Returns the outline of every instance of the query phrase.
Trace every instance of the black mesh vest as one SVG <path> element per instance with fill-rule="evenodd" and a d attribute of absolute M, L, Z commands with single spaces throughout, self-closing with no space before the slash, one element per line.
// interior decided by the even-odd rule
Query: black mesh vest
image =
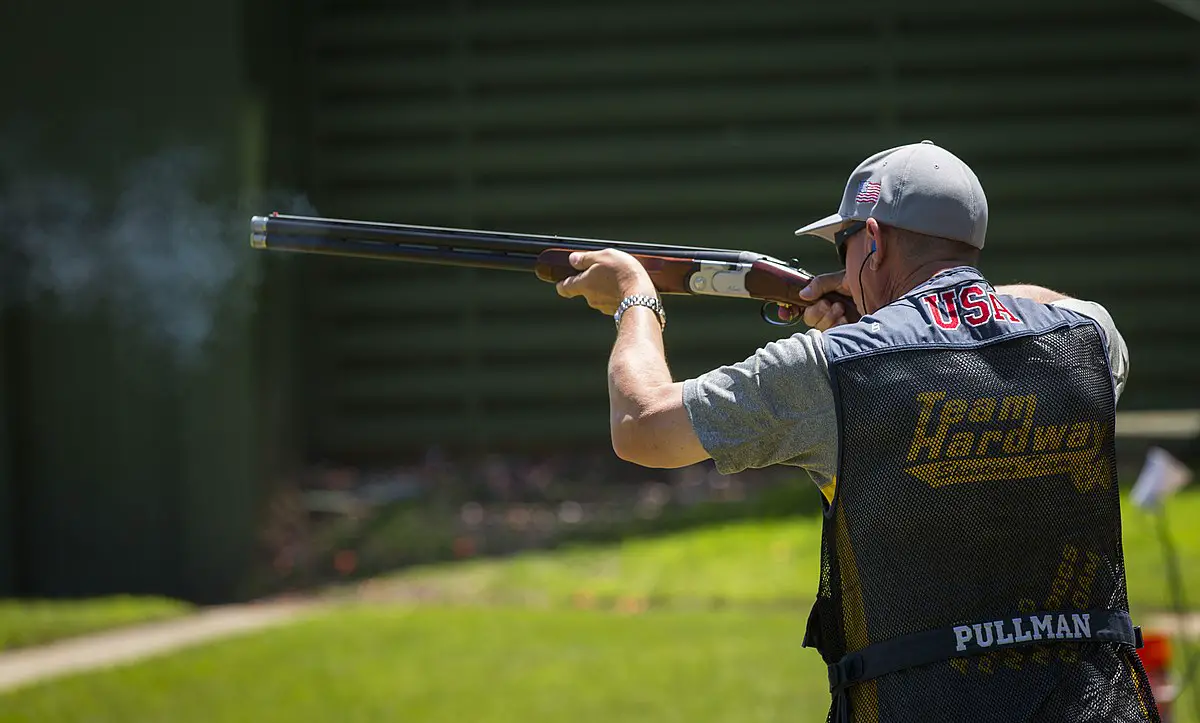
<path fill-rule="evenodd" d="M 997 295 L 976 270 L 964 267 L 944 273 L 873 315 L 824 335 L 838 411 L 840 448 L 835 493 L 823 523 L 821 580 L 804 645 L 817 647 L 830 669 L 831 721 L 881 722 L 1158 721 L 1155 703 L 1136 652 L 1138 630 L 1129 621 L 1114 454 L 1114 393 L 1102 333 L 1092 320 L 1065 309 Z"/>

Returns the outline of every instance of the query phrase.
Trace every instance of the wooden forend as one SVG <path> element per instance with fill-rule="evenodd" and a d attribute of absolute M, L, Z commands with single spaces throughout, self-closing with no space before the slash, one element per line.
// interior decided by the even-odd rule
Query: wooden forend
<path fill-rule="evenodd" d="M 634 254 L 634 258 L 646 269 L 657 290 L 664 294 L 689 294 L 688 282 L 690 275 L 699 268 L 694 260 Z M 549 249 L 539 254 L 535 268 L 535 272 L 539 279 L 552 283 L 556 283 L 581 272 L 569 264 L 569 256 L 572 251 L 565 249 Z"/>

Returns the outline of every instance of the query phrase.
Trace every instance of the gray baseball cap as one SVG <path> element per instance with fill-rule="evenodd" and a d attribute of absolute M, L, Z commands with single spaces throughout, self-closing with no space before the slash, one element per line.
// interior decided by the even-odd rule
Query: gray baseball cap
<path fill-rule="evenodd" d="M 962 160 L 927 139 L 919 143 L 895 147 L 872 155 L 861 163 L 849 177 L 838 212 L 797 230 L 796 235 L 816 235 L 832 242 L 840 224 L 848 220 L 865 221 L 872 216 L 880 223 L 920 233 L 959 241 L 980 249 L 984 247 L 988 215 L 987 199 L 977 176 Z"/>

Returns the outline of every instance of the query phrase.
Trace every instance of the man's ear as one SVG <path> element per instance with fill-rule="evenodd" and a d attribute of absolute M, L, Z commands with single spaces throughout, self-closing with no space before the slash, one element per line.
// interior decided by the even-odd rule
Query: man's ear
<path fill-rule="evenodd" d="M 870 265 L 873 270 L 877 270 L 887 254 L 887 249 L 888 243 L 883 237 L 883 229 L 877 221 L 872 217 L 867 220 L 868 247 L 867 249 L 868 253 L 875 251 L 869 258 Z"/>

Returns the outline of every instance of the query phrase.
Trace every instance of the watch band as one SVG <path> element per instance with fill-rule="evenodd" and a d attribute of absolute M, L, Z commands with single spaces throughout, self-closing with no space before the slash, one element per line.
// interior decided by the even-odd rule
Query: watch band
<path fill-rule="evenodd" d="M 622 315 L 628 309 L 634 306 L 644 306 L 653 310 L 656 314 L 660 322 L 660 328 L 665 330 L 666 320 L 665 310 L 660 300 L 654 296 L 642 295 L 633 295 L 623 299 L 617 309 L 613 316 L 617 328 L 619 329 Z"/>

